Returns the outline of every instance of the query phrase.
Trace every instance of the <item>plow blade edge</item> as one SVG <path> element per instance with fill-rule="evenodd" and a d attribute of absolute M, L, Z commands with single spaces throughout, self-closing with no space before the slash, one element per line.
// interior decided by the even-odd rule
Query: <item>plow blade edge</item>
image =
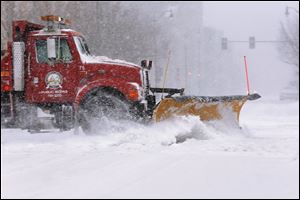
<path fill-rule="evenodd" d="M 164 99 L 158 104 L 153 113 L 153 120 L 157 122 L 170 118 L 177 116 L 198 116 L 202 121 L 225 120 L 233 121 L 237 123 L 239 122 L 239 117 L 241 109 L 244 104 L 247 100 L 255 100 L 261 97 L 259 94 L 255 93 L 256 94 L 247 95 L 225 96 L 210 97 L 208 96 L 183 96 L 167 98 Z"/>

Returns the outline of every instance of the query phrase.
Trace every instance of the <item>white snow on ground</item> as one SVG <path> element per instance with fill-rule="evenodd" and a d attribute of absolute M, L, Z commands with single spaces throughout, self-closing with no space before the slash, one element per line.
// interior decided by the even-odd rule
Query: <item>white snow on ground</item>
<path fill-rule="evenodd" d="M 210 125 L 202 123 L 193 117 L 181 118 L 147 126 L 134 123 L 129 123 L 123 126 L 121 131 L 113 130 L 104 135 L 86 136 L 82 134 L 78 136 L 73 135 L 72 131 L 61 133 L 30 134 L 23 130 L 1 129 L 1 198 L 299 198 L 299 102 L 280 102 L 259 100 L 251 102 L 247 102 L 242 111 L 240 122 L 242 129 L 227 128 L 214 124 Z M 179 138 L 180 143 L 175 142 Z"/>

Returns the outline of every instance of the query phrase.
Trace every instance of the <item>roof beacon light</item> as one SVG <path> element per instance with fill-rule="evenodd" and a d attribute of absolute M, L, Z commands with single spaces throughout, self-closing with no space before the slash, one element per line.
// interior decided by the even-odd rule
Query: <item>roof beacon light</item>
<path fill-rule="evenodd" d="M 44 21 L 56 23 L 63 25 L 70 25 L 71 23 L 71 21 L 67 19 L 65 19 L 59 16 L 51 15 L 47 15 L 45 16 L 41 16 L 41 20 Z"/>

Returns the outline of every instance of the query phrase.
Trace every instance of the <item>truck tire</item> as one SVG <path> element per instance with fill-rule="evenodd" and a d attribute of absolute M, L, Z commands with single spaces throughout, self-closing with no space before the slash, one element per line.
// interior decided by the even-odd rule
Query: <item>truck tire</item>
<path fill-rule="evenodd" d="M 131 120 L 130 108 L 128 103 L 119 95 L 111 92 L 105 91 L 100 90 L 88 96 L 81 105 L 79 109 L 79 124 L 84 132 L 89 135 L 92 135 L 102 133 L 106 133 L 114 130 L 118 128 L 119 123 L 129 120 Z"/>
<path fill-rule="evenodd" d="M 39 121 L 37 111 L 37 107 L 33 105 L 28 104 L 21 102 L 16 105 L 16 120 L 15 122 L 16 128 L 25 129 L 26 129 L 31 133 L 39 132 L 41 128 L 41 125 Z"/>
<path fill-rule="evenodd" d="M 53 126 L 60 129 L 60 131 L 66 131 L 71 129 L 74 128 L 74 123 L 75 119 L 74 118 L 74 114 L 73 107 L 69 105 L 63 105 L 59 107 L 54 114 L 54 118 L 52 122 Z"/>

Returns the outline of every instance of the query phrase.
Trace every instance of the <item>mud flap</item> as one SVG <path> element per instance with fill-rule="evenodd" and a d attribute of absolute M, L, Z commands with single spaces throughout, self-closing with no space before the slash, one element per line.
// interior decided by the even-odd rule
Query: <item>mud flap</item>
<path fill-rule="evenodd" d="M 247 95 L 225 96 L 210 97 L 208 96 L 183 96 L 167 98 L 163 99 L 156 107 L 153 113 L 153 120 L 157 122 L 177 116 L 198 116 L 200 120 L 204 121 L 223 120 L 228 121 L 232 121 L 238 124 L 239 120 L 240 112 L 242 107 L 247 100 L 255 100 L 261 97 L 259 94 L 255 93 L 256 94 Z"/>

